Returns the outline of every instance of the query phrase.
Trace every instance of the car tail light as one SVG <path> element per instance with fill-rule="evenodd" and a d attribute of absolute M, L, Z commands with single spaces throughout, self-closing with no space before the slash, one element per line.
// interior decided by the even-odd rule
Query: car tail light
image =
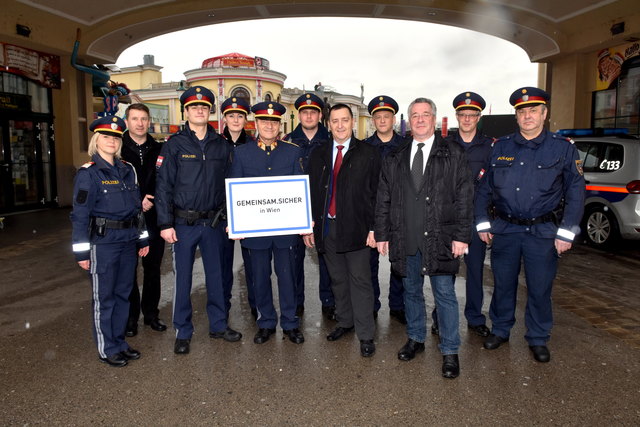
<path fill-rule="evenodd" d="M 640 180 L 636 180 L 629 182 L 626 186 L 627 189 L 629 193 L 634 194 L 640 194 Z"/>

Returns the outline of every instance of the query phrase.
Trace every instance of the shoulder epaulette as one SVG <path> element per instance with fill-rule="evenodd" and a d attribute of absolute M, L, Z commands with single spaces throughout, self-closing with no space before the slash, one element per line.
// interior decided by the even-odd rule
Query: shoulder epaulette
<path fill-rule="evenodd" d="M 95 162 L 91 161 L 89 162 L 88 162 L 82 165 L 81 168 L 88 168 L 95 164 Z"/>
<path fill-rule="evenodd" d="M 292 145 L 296 147 L 299 147 L 299 145 L 290 141 L 283 140 L 279 141 L 287 144 Z"/>
<path fill-rule="evenodd" d="M 554 133 L 552 133 L 552 138 L 557 139 L 565 140 L 571 144 L 574 144 L 574 140 L 569 137 L 565 137 L 565 136 Z"/>

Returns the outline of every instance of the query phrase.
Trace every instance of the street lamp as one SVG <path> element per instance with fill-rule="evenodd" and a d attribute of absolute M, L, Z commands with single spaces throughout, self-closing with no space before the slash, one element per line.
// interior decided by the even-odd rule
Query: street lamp
<path fill-rule="evenodd" d="M 182 103 L 180 101 L 180 97 L 187 89 L 185 86 L 185 82 L 184 80 L 180 80 L 178 88 L 176 90 L 178 94 L 178 98 L 179 102 L 180 102 L 181 122 L 181 127 L 183 126 L 184 118 L 184 107 Z"/>
<path fill-rule="evenodd" d="M 290 117 L 291 121 L 291 132 L 293 132 L 294 128 L 294 114 L 292 110 Z"/>

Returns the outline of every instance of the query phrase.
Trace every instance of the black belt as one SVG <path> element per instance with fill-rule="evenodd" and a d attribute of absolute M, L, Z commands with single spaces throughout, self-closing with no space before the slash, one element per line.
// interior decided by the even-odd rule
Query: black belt
<path fill-rule="evenodd" d="M 538 217 L 528 219 L 516 218 L 498 211 L 496 213 L 499 218 L 503 220 L 512 224 L 524 226 L 530 226 L 543 223 L 554 222 L 556 221 L 556 215 L 552 212 L 543 215 Z"/>
<path fill-rule="evenodd" d="M 215 217 L 216 211 L 205 211 L 183 210 L 175 208 L 174 212 L 174 216 L 187 220 L 188 223 L 193 223 L 200 219 L 212 219 Z"/>
<path fill-rule="evenodd" d="M 96 226 L 103 226 L 109 229 L 126 229 L 134 227 L 137 227 L 137 217 L 128 218 L 130 219 L 120 221 L 103 218 L 96 217 L 94 219 Z"/>

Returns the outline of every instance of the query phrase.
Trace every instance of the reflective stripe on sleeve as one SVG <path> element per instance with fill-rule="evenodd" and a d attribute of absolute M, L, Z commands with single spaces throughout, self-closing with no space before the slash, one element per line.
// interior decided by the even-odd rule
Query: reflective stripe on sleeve
<path fill-rule="evenodd" d="M 558 236 L 569 240 L 573 240 L 576 234 L 568 230 L 559 228 L 557 234 Z"/>
<path fill-rule="evenodd" d="M 148 231 L 144 230 L 146 231 L 143 231 L 140 235 L 139 239 L 144 239 L 149 237 Z"/>
<path fill-rule="evenodd" d="M 73 244 L 73 252 L 80 252 L 89 251 L 90 249 L 90 243 L 86 242 L 88 243 L 79 243 Z"/>
<path fill-rule="evenodd" d="M 478 232 L 487 231 L 491 228 L 491 226 L 490 222 L 481 222 L 483 223 L 479 223 L 476 227 L 476 229 Z"/>

